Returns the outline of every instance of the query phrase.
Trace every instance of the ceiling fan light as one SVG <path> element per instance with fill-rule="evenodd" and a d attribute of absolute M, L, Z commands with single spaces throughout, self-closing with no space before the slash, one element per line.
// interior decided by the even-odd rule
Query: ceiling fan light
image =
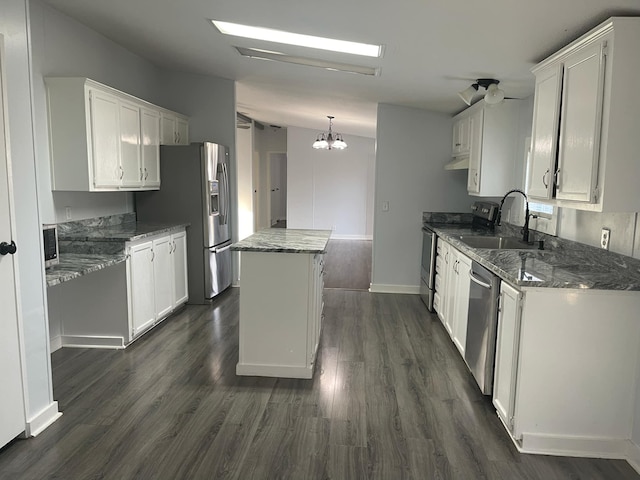
<path fill-rule="evenodd" d="M 487 87 L 487 92 L 484 97 L 485 102 L 490 105 L 498 104 L 504 100 L 505 96 L 504 91 L 499 88 L 497 84 L 493 83 Z"/>
<path fill-rule="evenodd" d="M 464 90 L 458 93 L 460 97 L 467 105 L 471 105 L 471 102 L 473 98 L 477 92 L 478 88 L 478 84 L 474 83 Z"/>

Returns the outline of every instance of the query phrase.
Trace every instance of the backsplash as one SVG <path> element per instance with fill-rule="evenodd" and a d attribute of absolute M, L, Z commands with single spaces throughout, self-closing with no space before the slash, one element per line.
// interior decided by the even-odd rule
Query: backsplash
<path fill-rule="evenodd" d="M 119 214 L 107 216 L 91 218 L 82 220 L 59 223 L 58 228 L 59 235 L 66 233 L 80 231 L 87 229 L 97 228 L 101 228 L 123 224 L 125 223 L 136 222 L 136 213 L 126 213 L 124 214 Z"/>

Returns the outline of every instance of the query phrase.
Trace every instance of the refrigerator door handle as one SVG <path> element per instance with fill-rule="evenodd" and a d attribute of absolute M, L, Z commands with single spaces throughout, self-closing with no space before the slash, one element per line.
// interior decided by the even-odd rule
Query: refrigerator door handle
<path fill-rule="evenodd" d="M 227 166 L 225 163 L 222 163 L 223 181 L 222 179 L 223 184 L 223 188 L 224 192 L 223 191 L 224 205 L 224 218 L 222 223 L 228 223 L 229 207 L 229 182 Z"/>

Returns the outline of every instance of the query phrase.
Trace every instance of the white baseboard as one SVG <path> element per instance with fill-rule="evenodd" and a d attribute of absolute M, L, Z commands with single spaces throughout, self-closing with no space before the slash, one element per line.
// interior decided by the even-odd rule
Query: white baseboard
<path fill-rule="evenodd" d="M 52 353 L 62 348 L 62 340 L 61 336 L 53 337 L 50 341 L 50 350 Z"/>
<path fill-rule="evenodd" d="M 75 348 L 94 348 L 117 349 L 125 349 L 124 337 L 97 336 L 63 335 L 60 337 L 61 341 L 61 346 Z"/>
<path fill-rule="evenodd" d="M 386 293 L 409 294 L 420 294 L 420 287 L 417 285 L 401 285 L 379 284 L 371 284 L 369 290 L 370 292 L 375 293 Z"/>
<path fill-rule="evenodd" d="M 27 436 L 36 436 L 62 416 L 62 412 L 58 412 L 58 405 L 57 401 L 53 401 L 50 405 L 40 412 L 34 417 L 27 421 L 25 432 Z"/>
<path fill-rule="evenodd" d="M 236 374 L 243 376 L 256 376 L 277 377 L 290 378 L 311 379 L 313 376 L 313 367 L 303 367 L 276 365 L 251 364 L 243 363 L 238 363 L 236 367 Z"/>
<path fill-rule="evenodd" d="M 597 437 L 568 436 L 541 434 L 531 434 L 523 433 L 523 437 L 521 442 L 519 450 L 523 453 L 543 454 L 548 455 L 614 459 L 627 459 L 630 441 L 624 439 Z"/>
<path fill-rule="evenodd" d="M 330 239 L 337 240 L 372 240 L 372 235 L 357 235 L 341 234 L 337 234 L 334 232 L 332 232 L 330 238 Z"/>
<path fill-rule="evenodd" d="M 634 470 L 640 474 L 640 446 L 639 446 L 631 441 L 629 441 L 627 447 L 627 453 L 626 457 L 627 461 L 631 466 Z"/>

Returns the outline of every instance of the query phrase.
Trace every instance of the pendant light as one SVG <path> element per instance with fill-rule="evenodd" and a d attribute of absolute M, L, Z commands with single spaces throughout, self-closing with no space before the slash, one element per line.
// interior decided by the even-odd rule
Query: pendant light
<path fill-rule="evenodd" d="M 344 141 L 342 135 L 338 133 L 334 135 L 332 131 L 332 122 L 335 117 L 333 116 L 327 116 L 329 119 L 329 128 L 328 132 L 319 134 L 316 139 L 312 146 L 315 149 L 325 149 L 329 150 L 336 149 L 342 150 L 348 147 Z"/>

